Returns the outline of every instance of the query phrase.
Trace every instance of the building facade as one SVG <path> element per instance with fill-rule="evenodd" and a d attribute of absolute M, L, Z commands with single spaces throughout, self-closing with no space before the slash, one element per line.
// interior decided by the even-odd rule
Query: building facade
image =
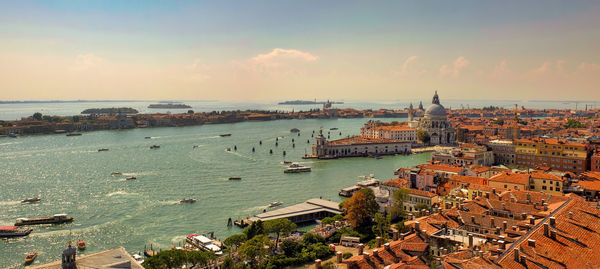
<path fill-rule="evenodd" d="M 411 143 L 388 139 L 380 139 L 363 137 L 359 136 L 330 141 L 325 138 L 321 132 L 316 138 L 316 140 L 312 147 L 312 157 L 323 159 L 346 157 L 359 157 L 401 154 L 407 154 L 411 153 Z"/>
<path fill-rule="evenodd" d="M 548 167 L 552 169 L 563 171 L 578 172 L 585 172 L 588 168 L 589 155 L 586 144 L 569 142 L 564 140 L 552 139 L 519 139 L 514 141 L 516 157 L 515 160 L 516 165 L 529 168 L 544 167 Z"/>
<path fill-rule="evenodd" d="M 368 138 L 382 139 L 399 140 L 397 141 L 416 143 L 417 141 L 417 130 L 413 128 L 408 127 L 408 125 L 402 124 L 386 124 L 379 121 L 374 121 L 370 120 L 361 128 L 361 132 L 360 136 Z"/>
<path fill-rule="evenodd" d="M 440 103 L 438 95 L 436 90 L 432 100 L 432 104 L 428 106 L 424 113 L 423 117 L 419 117 L 415 119 L 413 110 L 409 109 L 409 120 L 412 124 L 417 126 L 417 129 L 425 132 L 430 136 L 430 145 L 440 145 L 455 144 L 455 131 L 448 119 L 446 110 Z"/>

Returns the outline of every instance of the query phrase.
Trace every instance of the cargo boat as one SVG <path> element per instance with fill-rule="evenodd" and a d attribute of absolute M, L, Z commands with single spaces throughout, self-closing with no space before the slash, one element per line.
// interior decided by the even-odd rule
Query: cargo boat
<path fill-rule="evenodd" d="M 16 226 L 0 226 L 0 238 L 16 237 L 25 236 L 29 235 L 32 230 L 33 229 L 28 228 L 24 228 Z"/>
<path fill-rule="evenodd" d="M 57 224 L 69 222 L 73 221 L 74 218 L 69 216 L 65 214 L 55 214 L 55 215 L 47 217 L 29 218 L 20 218 L 16 220 L 15 226 L 33 225 L 44 224 Z"/>
<path fill-rule="evenodd" d="M 217 240 L 211 239 L 205 236 L 196 234 L 191 234 L 186 237 L 186 242 L 191 245 L 201 250 L 215 253 L 217 255 L 222 255 L 223 253 L 221 249 L 222 244 L 221 242 Z"/>

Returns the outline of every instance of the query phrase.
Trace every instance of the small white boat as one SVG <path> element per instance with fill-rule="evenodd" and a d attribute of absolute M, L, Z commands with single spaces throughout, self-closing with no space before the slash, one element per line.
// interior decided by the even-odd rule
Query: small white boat
<path fill-rule="evenodd" d="M 185 199 L 179 201 L 180 205 L 182 203 L 194 203 L 198 200 L 192 198 L 189 198 Z"/>
<path fill-rule="evenodd" d="M 138 254 L 133 254 L 132 256 L 135 260 L 137 262 L 140 264 L 144 262 L 144 257 Z"/>
<path fill-rule="evenodd" d="M 275 202 L 271 202 L 268 207 L 270 208 L 275 207 L 282 205 L 282 202 L 281 201 L 277 201 Z"/>
<path fill-rule="evenodd" d="M 136 176 L 130 176 L 132 177 L 127 177 L 126 180 L 133 180 L 137 179 Z"/>
<path fill-rule="evenodd" d="M 310 172 L 312 168 L 304 166 L 297 163 L 292 163 L 288 168 L 284 170 L 284 173 L 293 173 Z"/>
<path fill-rule="evenodd" d="M 111 172 L 110 176 L 111 174 L 111 176 L 118 175 L 122 175 L 122 172 Z"/>

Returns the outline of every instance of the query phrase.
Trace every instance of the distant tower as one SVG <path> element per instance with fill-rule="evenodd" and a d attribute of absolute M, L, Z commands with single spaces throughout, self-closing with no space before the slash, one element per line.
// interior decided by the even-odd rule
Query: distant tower
<path fill-rule="evenodd" d="M 414 114 L 413 107 L 412 102 L 411 102 L 409 107 L 408 114 L 408 121 L 412 121 L 413 119 L 413 112 Z"/>
<path fill-rule="evenodd" d="M 76 263 L 76 249 L 71 246 L 71 241 L 69 241 L 69 243 L 68 247 L 63 250 L 62 257 L 62 268 L 65 269 L 75 269 L 77 268 Z"/>
<path fill-rule="evenodd" d="M 438 105 L 440 104 L 439 97 L 437 93 L 437 90 L 436 90 L 432 100 L 432 104 L 438 104 Z"/>

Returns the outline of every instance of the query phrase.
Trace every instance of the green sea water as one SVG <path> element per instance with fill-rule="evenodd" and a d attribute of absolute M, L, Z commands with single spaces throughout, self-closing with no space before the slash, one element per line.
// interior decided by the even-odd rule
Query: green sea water
<path fill-rule="evenodd" d="M 262 212 L 271 201 L 282 201 L 284 206 L 319 197 L 340 202 L 339 189 L 353 185 L 360 180 L 357 176 L 373 174 L 381 180 L 392 179 L 394 169 L 411 166 L 428 161 L 430 154 L 403 156 L 387 156 L 379 160 L 371 158 L 351 158 L 332 160 L 302 160 L 301 156 L 310 151 L 311 134 L 323 128 L 325 135 L 332 126 L 340 129 L 330 133 L 331 140 L 358 133 L 360 128 L 368 119 L 310 120 L 286 120 L 169 128 L 157 128 L 88 132 L 82 136 L 44 135 L 13 138 L 0 138 L 0 225 L 12 225 L 18 217 L 47 216 L 65 212 L 76 219 L 71 224 L 33 226 L 34 230 L 28 237 L 0 241 L 0 268 L 22 268 L 25 253 L 35 251 L 39 253 L 35 264 L 59 260 L 61 252 L 68 240 L 84 239 L 88 246 L 86 253 L 122 246 L 132 253 L 143 251 L 144 247 L 152 244 L 155 249 L 166 249 L 181 242 L 187 234 L 213 232 L 220 240 L 242 229 L 226 227 L 228 217 L 236 219 Z M 313 168 L 311 173 L 283 174 L 283 159 L 300 162 Z M 35 197 L 39 193 L 43 201 L 36 204 L 21 204 L 20 199 Z M 177 204 L 183 198 L 198 199 L 195 204 Z M 301 129 L 300 135 L 290 132 L 291 127 Z M 243 177 L 241 181 L 228 181 L 231 176 Z M 113 171 L 123 172 L 124 176 L 110 176 Z M 137 180 L 124 180 L 129 175 L 136 175 Z M 155 144 L 161 148 L 154 151 L 148 148 Z M 224 133 L 231 133 L 231 137 L 219 137 Z M 109 148 L 104 152 L 98 152 L 98 148 Z"/>

